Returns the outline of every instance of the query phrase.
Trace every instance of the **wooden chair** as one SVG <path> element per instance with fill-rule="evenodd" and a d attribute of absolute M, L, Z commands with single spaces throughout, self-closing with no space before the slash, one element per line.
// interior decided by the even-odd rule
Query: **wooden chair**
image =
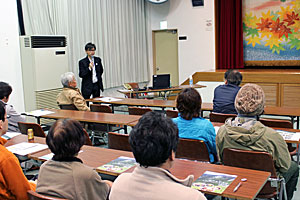
<path fill-rule="evenodd" d="M 270 127 L 283 128 L 288 128 L 293 129 L 293 125 L 291 121 L 287 120 L 272 119 L 266 118 L 260 118 L 259 121 L 266 126 Z"/>
<path fill-rule="evenodd" d="M 128 107 L 128 111 L 130 115 L 142 115 L 148 112 L 150 112 L 153 110 L 149 108 L 130 107 Z"/>
<path fill-rule="evenodd" d="M 76 106 L 73 104 L 62 104 L 58 105 L 60 107 L 60 109 L 65 110 L 78 110 Z"/>
<path fill-rule="evenodd" d="M 94 133 L 92 136 L 92 140 L 94 140 L 93 136 L 94 137 L 97 137 L 105 142 L 103 138 L 105 133 L 111 131 L 118 131 L 123 128 L 122 127 L 118 127 L 114 125 L 104 124 L 91 123 L 89 127 L 92 131 L 99 131 L 100 133 L 100 135 L 98 135 Z M 90 107 L 91 111 L 94 112 L 111 113 L 113 113 L 112 109 L 107 105 L 95 104 L 91 104 Z"/>
<path fill-rule="evenodd" d="M 293 125 L 291 121 L 287 120 L 274 119 L 264 118 L 260 118 L 259 121 L 266 126 L 270 127 L 279 128 L 288 128 L 293 129 Z M 297 154 L 297 148 L 299 148 L 299 144 L 297 144 L 297 147 L 293 147 L 292 144 L 288 143 L 288 148 L 291 156 L 293 156 Z"/>
<path fill-rule="evenodd" d="M 34 135 L 35 136 L 42 137 L 46 137 L 46 135 L 42 128 L 39 124 L 34 123 L 18 122 L 18 126 L 20 130 L 20 131 L 22 134 L 26 134 L 27 136 L 27 130 L 29 129 L 33 129 Z"/>
<path fill-rule="evenodd" d="M 172 118 L 177 118 L 178 116 L 178 111 L 174 110 L 166 110 L 166 116 Z"/>
<path fill-rule="evenodd" d="M 37 193 L 37 192 L 30 190 L 28 190 L 27 193 L 29 200 L 66 200 L 68 199 L 56 198 L 40 194 Z"/>
<path fill-rule="evenodd" d="M 130 83 L 126 83 L 124 84 L 128 84 L 131 88 L 134 92 L 135 91 L 139 90 L 139 86 L 137 82 L 134 82 Z M 132 98 L 136 98 L 138 94 L 132 94 L 131 96 L 131 93 L 126 93 L 125 95 L 129 98 L 134 97 Z"/>
<path fill-rule="evenodd" d="M 180 138 L 179 141 L 177 148 L 176 155 L 177 158 L 182 158 L 192 160 L 204 161 L 205 162 L 210 162 L 209 153 L 206 145 L 204 141 L 200 140 L 192 139 L 188 139 Z"/>
<path fill-rule="evenodd" d="M 91 104 L 90 106 L 90 110 L 93 112 L 98 112 L 109 113 L 113 113 L 111 108 L 109 108 L 111 107 L 107 105 L 95 104 Z"/>
<path fill-rule="evenodd" d="M 271 172 L 271 177 L 265 185 L 257 196 L 257 198 L 273 198 L 277 199 L 278 195 L 280 200 L 282 199 L 282 194 L 286 199 L 286 193 L 285 182 L 284 178 L 278 179 L 272 156 L 266 152 L 261 152 L 235 149 L 225 148 L 223 152 L 223 161 L 224 165 L 250 169 Z M 280 187 L 280 193 L 277 187 L 272 187 L 271 184 L 272 181 L 277 182 Z"/>
<path fill-rule="evenodd" d="M 86 130 L 84 128 L 83 130 L 86 137 L 85 145 L 93 146 L 91 145 L 93 145 L 91 140 L 90 139 L 88 134 Z"/>
<path fill-rule="evenodd" d="M 109 132 L 108 135 L 108 148 L 110 149 L 114 149 L 126 151 L 132 151 L 129 142 L 129 135 L 125 134 L 122 134 L 113 132 Z"/>
<path fill-rule="evenodd" d="M 211 122 L 216 122 L 225 123 L 226 119 L 228 118 L 232 118 L 238 116 L 235 114 L 227 114 L 219 113 L 211 112 L 209 116 Z"/>

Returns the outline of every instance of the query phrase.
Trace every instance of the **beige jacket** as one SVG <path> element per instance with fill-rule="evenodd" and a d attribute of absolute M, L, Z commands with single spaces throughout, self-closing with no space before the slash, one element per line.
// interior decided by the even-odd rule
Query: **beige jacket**
<path fill-rule="evenodd" d="M 205 196 L 200 192 L 194 189 L 190 188 L 193 181 L 193 176 L 191 175 L 183 180 L 178 179 L 171 174 L 167 171 L 161 168 L 157 167 L 150 167 L 146 168 L 137 166 L 132 173 L 124 173 L 119 176 L 114 182 L 111 191 L 109 199 L 112 200 L 171 200 L 206 200 Z"/>
<path fill-rule="evenodd" d="M 57 97 L 57 102 L 59 105 L 64 104 L 74 104 L 78 110 L 83 111 L 90 111 L 89 107 L 87 105 L 85 100 L 80 92 L 78 88 L 63 88 L 63 90 Z"/>
<path fill-rule="evenodd" d="M 238 118 L 236 120 L 228 119 L 225 123 L 218 131 L 216 138 L 216 142 L 218 155 L 221 161 L 222 161 L 223 150 L 226 148 L 232 148 L 245 150 L 260 151 L 268 152 L 272 155 L 277 172 L 277 173 L 281 174 L 287 171 L 291 164 L 291 159 L 288 150 L 287 145 L 281 135 L 271 128 L 265 126 L 260 122 L 255 120 L 246 122 L 238 126 L 233 125 Z"/>
<path fill-rule="evenodd" d="M 39 193 L 59 198 L 63 198 L 75 200 L 91 200 L 95 199 L 100 200 L 106 200 L 110 189 L 108 185 L 103 181 L 96 171 L 80 162 L 79 158 L 78 161 L 58 161 L 50 160 L 46 162 L 42 165 L 40 169 L 38 178 L 36 191 Z"/>

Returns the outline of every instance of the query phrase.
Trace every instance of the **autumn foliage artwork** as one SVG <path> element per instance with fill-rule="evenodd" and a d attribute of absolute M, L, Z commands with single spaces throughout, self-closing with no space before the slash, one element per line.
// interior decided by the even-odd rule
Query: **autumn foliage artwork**
<path fill-rule="evenodd" d="M 243 22 L 244 44 L 244 60 L 300 60 L 300 0 L 288 0 L 283 2 L 279 0 L 278 1 L 264 0 L 245 0 L 243 11 Z"/>

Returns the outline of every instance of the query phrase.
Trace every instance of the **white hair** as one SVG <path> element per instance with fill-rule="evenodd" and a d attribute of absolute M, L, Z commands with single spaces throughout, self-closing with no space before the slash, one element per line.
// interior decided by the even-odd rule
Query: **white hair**
<path fill-rule="evenodd" d="M 61 82 L 64 88 L 65 87 L 69 87 L 69 83 L 75 79 L 75 76 L 73 72 L 67 72 L 61 75 Z"/>

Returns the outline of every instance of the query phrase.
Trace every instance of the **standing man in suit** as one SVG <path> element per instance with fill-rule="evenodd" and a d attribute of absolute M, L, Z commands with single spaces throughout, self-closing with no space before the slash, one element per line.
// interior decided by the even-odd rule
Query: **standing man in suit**
<path fill-rule="evenodd" d="M 102 77 L 103 71 L 103 67 L 101 61 L 102 60 L 98 57 L 94 56 L 96 48 L 95 44 L 89 43 L 85 44 L 85 49 L 87 56 L 79 61 L 79 77 L 82 78 L 81 90 L 82 94 L 85 99 L 89 99 L 92 93 L 93 97 L 93 98 L 101 96 L 100 95 L 100 89 L 102 92 L 104 91 L 103 86 Z"/>

